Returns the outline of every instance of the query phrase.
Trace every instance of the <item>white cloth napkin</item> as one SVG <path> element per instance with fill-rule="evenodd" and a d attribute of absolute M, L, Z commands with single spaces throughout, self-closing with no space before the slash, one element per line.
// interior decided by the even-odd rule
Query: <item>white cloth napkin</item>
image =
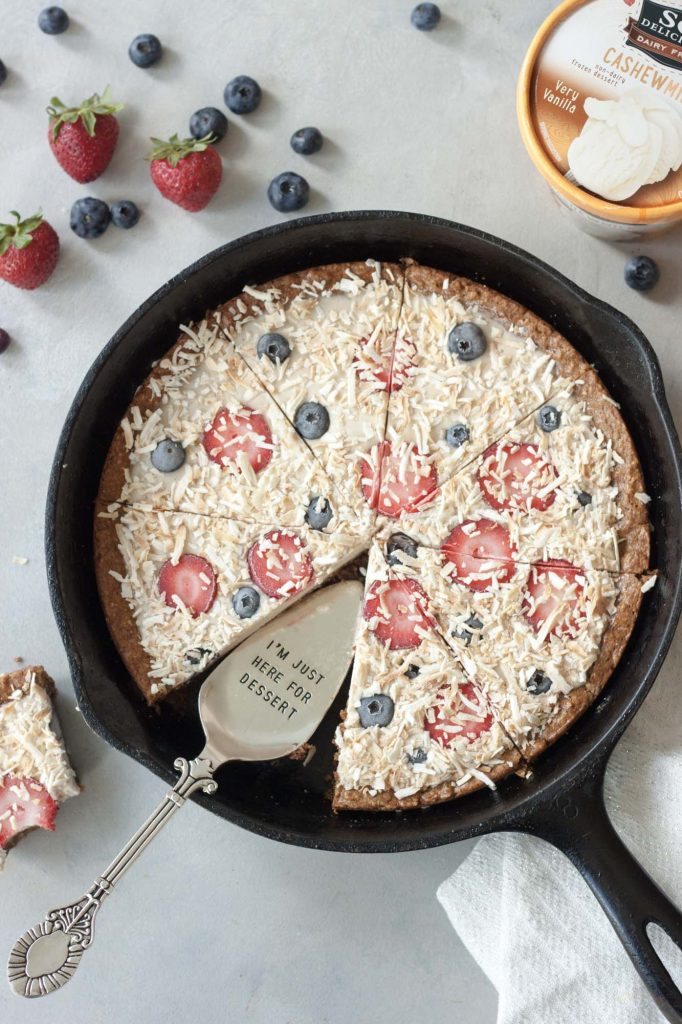
<path fill-rule="evenodd" d="M 593 895 L 566 857 L 544 841 L 521 835 L 503 834 L 483 837 L 468 858 L 438 890 L 438 897 L 459 935 L 499 993 L 498 1024 L 659 1024 L 663 1020 Z M 677 636 L 659 679 L 611 758 L 606 777 L 606 806 L 617 832 L 660 887 L 682 908 L 682 703 L 679 680 L 682 631 Z M 657 948 L 677 984 L 682 984 L 682 953 L 664 936 Z"/>

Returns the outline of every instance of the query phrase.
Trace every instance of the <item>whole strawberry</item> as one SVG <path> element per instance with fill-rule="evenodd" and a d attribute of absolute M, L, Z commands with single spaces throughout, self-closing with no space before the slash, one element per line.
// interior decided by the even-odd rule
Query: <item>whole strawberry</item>
<path fill-rule="evenodd" d="M 59 238 L 50 224 L 44 220 L 40 213 L 23 221 L 15 210 L 11 212 L 16 224 L 0 224 L 0 278 L 20 288 L 31 290 L 40 286 L 50 277 L 56 266 L 59 254 Z"/>
<path fill-rule="evenodd" d="M 118 137 L 119 129 L 115 114 L 122 108 L 122 104 L 112 102 L 108 85 L 102 95 L 95 94 L 83 101 L 79 107 L 68 108 L 55 96 L 46 110 L 50 118 L 48 138 L 51 149 L 62 168 L 73 178 L 80 183 L 93 181 L 103 173 L 112 158 Z"/>
<path fill-rule="evenodd" d="M 153 182 L 164 197 L 191 212 L 199 211 L 205 207 L 218 189 L 222 178 L 222 165 L 220 157 L 211 144 L 215 139 L 211 133 L 198 140 L 192 138 L 180 140 L 176 133 L 167 141 L 152 138 L 154 148 L 148 158 L 151 162 L 150 171 Z"/>

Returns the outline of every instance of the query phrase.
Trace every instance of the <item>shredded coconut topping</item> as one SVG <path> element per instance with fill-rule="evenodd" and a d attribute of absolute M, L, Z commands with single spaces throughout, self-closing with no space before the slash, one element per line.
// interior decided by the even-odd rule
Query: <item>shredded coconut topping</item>
<path fill-rule="evenodd" d="M 155 694 L 181 684 L 214 658 L 224 653 L 291 603 L 292 599 L 315 588 L 364 549 L 363 540 L 336 532 L 329 536 L 304 525 L 286 533 L 290 538 L 293 534 L 312 561 L 312 578 L 305 582 L 294 579 L 279 586 L 277 598 L 260 592 L 260 606 L 250 618 L 239 618 L 233 605 L 233 598 L 240 587 L 255 585 L 250 573 L 247 555 L 252 546 L 261 553 L 265 551 L 270 569 L 281 569 L 283 564 L 273 546 L 279 537 L 275 532 L 269 541 L 263 538 L 266 529 L 255 524 L 180 513 L 156 513 L 130 508 L 104 513 L 115 517 L 118 546 L 125 569 L 124 574 L 112 572 L 133 615 L 141 645 L 150 658 L 149 676 L 156 686 Z M 178 595 L 173 596 L 173 606 L 169 605 L 159 587 L 159 575 L 163 564 L 178 555 L 197 554 L 209 562 L 217 578 L 217 594 L 209 610 L 195 617 L 184 605 Z M 295 566 L 302 556 L 298 551 L 292 560 Z M 280 578 L 275 572 L 269 572 L 273 581 Z"/>
<path fill-rule="evenodd" d="M 0 705 L 0 776 L 13 775 L 27 779 L 34 779 L 41 783 L 56 802 L 60 803 L 80 791 L 57 730 L 50 697 L 39 681 L 34 670 L 26 669 L 21 687 L 12 692 L 8 700 Z"/>

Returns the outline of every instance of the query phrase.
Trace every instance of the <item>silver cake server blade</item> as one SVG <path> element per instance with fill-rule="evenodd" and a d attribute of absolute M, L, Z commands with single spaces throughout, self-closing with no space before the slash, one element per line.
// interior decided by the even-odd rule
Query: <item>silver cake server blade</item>
<path fill-rule="evenodd" d="M 192 793 L 198 789 L 212 795 L 218 787 L 212 775 L 223 764 L 231 760 L 252 761 L 270 760 L 288 755 L 309 739 L 331 706 L 351 663 L 356 622 L 363 591 L 359 582 L 344 581 L 321 590 L 291 607 L 273 622 L 254 633 L 224 659 L 203 682 L 199 695 L 199 712 L 206 739 L 205 747 L 193 761 L 178 757 L 174 766 L 181 772 L 179 781 L 100 877 L 79 900 L 50 911 L 42 922 L 29 930 L 13 945 L 8 964 L 8 983 L 17 994 L 28 998 L 46 995 L 63 987 L 74 974 L 86 949 L 93 943 L 96 912 L 125 872 Z"/>

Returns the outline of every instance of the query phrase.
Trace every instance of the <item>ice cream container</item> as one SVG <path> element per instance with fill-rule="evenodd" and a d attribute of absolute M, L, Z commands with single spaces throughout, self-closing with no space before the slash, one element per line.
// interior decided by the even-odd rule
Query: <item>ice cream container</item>
<path fill-rule="evenodd" d="M 572 213 L 585 230 L 597 236 L 623 240 L 663 230 L 682 221 L 682 0 L 662 4 L 653 0 L 565 0 L 546 20 L 531 43 L 520 74 L 517 93 L 517 111 L 522 137 L 531 159 L 563 207 Z"/>

